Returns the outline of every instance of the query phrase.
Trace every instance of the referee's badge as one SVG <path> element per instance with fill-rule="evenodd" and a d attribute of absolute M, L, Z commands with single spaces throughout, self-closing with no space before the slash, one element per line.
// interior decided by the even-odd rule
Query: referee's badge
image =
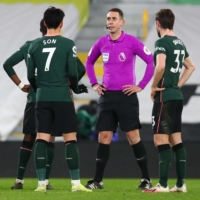
<path fill-rule="evenodd" d="M 109 58 L 109 53 L 102 53 L 102 58 L 104 63 L 108 62 Z"/>

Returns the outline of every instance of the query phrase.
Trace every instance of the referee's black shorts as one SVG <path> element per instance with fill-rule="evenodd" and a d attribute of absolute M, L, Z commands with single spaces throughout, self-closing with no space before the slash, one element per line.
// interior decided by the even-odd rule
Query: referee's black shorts
<path fill-rule="evenodd" d="M 29 102 L 31 103 L 27 103 L 24 111 L 23 129 L 23 133 L 26 134 L 36 135 L 36 125 L 35 110 L 35 102 Z"/>
<path fill-rule="evenodd" d="M 138 101 L 137 94 L 135 93 L 129 96 L 121 91 L 106 91 L 100 98 L 98 102 L 97 114 L 96 131 L 100 132 L 103 131 L 116 131 L 119 123 L 121 130 L 127 132 L 133 130 L 140 129 L 141 127 L 140 121 L 139 118 L 139 105 Z"/>
<path fill-rule="evenodd" d="M 53 102 L 36 102 L 36 106 L 35 110 L 36 116 L 36 122 L 37 132 L 48 133 L 52 135 L 53 136 L 61 136 L 62 133 L 66 133 L 77 132 L 77 123 L 75 111 L 74 104 L 73 102 L 55 102 L 51 101 Z"/>
<path fill-rule="evenodd" d="M 181 127 L 182 119 L 181 121 L 182 116 L 183 104 L 183 100 L 170 100 L 170 101 L 155 103 L 154 102 L 152 113 L 152 125 L 153 133 L 156 134 L 170 134 L 178 132 L 181 132 Z"/>

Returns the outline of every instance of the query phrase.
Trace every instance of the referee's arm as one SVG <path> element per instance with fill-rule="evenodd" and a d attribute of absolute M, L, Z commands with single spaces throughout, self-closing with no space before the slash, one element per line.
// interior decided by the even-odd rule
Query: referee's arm
<path fill-rule="evenodd" d="M 86 62 L 86 71 L 91 85 L 94 85 L 98 83 L 97 80 L 94 68 L 94 65 L 96 61 L 99 57 L 101 54 L 99 46 L 99 41 L 97 41 L 93 47 L 91 49 L 88 54 L 88 56 Z"/>

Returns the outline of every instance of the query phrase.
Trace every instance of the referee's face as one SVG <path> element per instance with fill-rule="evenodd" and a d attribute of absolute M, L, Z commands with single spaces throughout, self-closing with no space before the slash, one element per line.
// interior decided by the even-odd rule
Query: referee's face
<path fill-rule="evenodd" d="M 121 31 L 121 28 L 125 22 L 120 16 L 118 12 L 112 12 L 112 11 L 108 13 L 107 16 L 107 28 L 110 33 L 113 34 L 118 32 Z"/>

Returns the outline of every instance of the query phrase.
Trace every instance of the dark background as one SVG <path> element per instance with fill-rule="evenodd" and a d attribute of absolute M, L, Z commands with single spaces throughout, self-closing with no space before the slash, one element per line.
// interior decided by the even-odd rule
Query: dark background
<path fill-rule="evenodd" d="M 141 178 L 140 176 L 141 174 L 136 162 L 132 149 L 126 141 L 122 141 L 120 142 L 112 142 L 110 150 L 110 158 L 107 165 L 105 172 L 105 178 Z M 1 142 L 0 145 L 1 158 L 0 169 L 0 177 L 16 177 L 16 169 L 17 165 L 18 153 L 21 142 Z M 81 178 L 91 178 L 94 176 L 95 166 L 96 151 L 98 146 L 97 142 L 84 141 L 80 141 L 78 145 L 81 160 L 80 162 L 81 174 Z M 187 169 L 186 178 L 200 178 L 200 142 L 189 142 L 185 142 L 185 146 L 187 153 Z M 64 144 L 61 142 L 55 142 L 55 155 L 52 167 L 52 172 L 50 177 L 65 178 L 69 178 L 69 174 L 67 165 L 65 161 L 64 154 Z M 146 148 L 148 157 L 148 164 L 151 178 L 158 178 L 158 151 L 154 146 L 153 142 L 149 142 L 145 141 L 144 144 Z M 35 167 L 33 160 L 33 152 L 31 157 L 26 170 L 25 177 L 36 177 Z M 174 158 L 171 165 L 170 174 L 169 178 L 176 178 Z"/>

